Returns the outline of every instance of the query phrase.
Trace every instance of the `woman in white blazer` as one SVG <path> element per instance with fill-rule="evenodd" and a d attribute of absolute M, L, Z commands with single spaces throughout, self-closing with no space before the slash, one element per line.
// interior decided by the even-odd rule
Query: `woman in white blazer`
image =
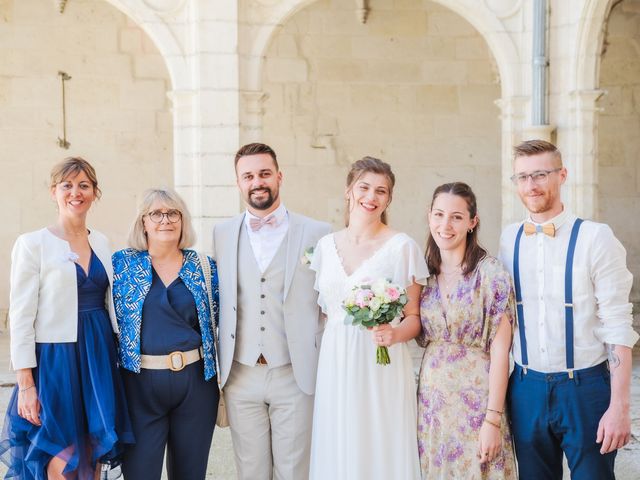
<path fill-rule="evenodd" d="M 53 167 L 51 174 L 50 192 L 59 209 L 56 221 L 46 228 L 21 235 L 16 241 L 12 253 L 10 303 L 11 363 L 17 374 L 17 384 L 8 407 L 0 450 L 0 459 L 9 466 L 8 477 L 22 479 L 93 479 L 101 464 L 117 462 L 125 443 L 133 443 L 133 437 L 117 365 L 115 337 L 117 330 L 111 294 L 112 276 L 111 254 L 107 237 L 86 227 L 86 216 L 92 204 L 100 195 L 95 169 L 81 157 L 70 157 Z"/>

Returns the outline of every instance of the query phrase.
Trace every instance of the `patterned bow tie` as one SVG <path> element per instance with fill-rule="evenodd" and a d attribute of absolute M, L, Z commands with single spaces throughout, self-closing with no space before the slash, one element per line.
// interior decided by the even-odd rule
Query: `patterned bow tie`
<path fill-rule="evenodd" d="M 555 227 L 553 223 L 549 223 L 542 225 L 538 225 L 528 222 L 524 222 L 524 233 L 527 235 L 531 235 L 537 233 L 543 233 L 551 237 L 555 237 Z"/>
<path fill-rule="evenodd" d="M 252 231 L 259 231 L 263 226 L 267 225 L 271 227 L 277 226 L 277 220 L 274 215 L 270 215 L 262 219 L 251 217 L 249 220 L 249 224 Z"/>

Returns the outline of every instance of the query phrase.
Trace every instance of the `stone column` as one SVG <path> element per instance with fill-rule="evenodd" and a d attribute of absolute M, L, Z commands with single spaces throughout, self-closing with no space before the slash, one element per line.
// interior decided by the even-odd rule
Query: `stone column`
<path fill-rule="evenodd" d="M 196 223 L 200 247 L 206 251 L 210 250 L 211 230 L 214 223 L 237 214 L 242 207 L 236 185 L 233 159 L 240 142 L 239 111 L 240 100 L 238 67 L 239 61 L 237 48 L 238 32 L 238 0 L 198 0 L 194 22 L 194 82 L 197 86 L 197 134 L 195 140 L 197 147 L 198 176 L 194 180 L 194 195 L 191 205 L 198 205 Z"/>
<path fill-rule="evenodd" d="M 568 183 L 569 189 L 566 201 L 573 212 L 580 217 L 597 220 L 598 212 L 597 199 L 598 195 L 597 178 L 597 133 L 598 113 L 600 109 L 596 106 L 598 99 L 606 92 L 597 89 L 589 90 L 577 90 L 570 93 L 571 129 L 574 133 L 569 152 L 563 152 L 565 163 L 569 168 L 569 176 Z"/>
<path fill-rule="evenodd" d="M 512 164 L 513 155 L 512 150 L 514 145 L 521 141 L 521 137 L 525 120 L 526 106 L 529 101 L 529 97 L 521 96 L 498 99 L 495 103 L 500 109 L 500 117 L 502 124 L 502 146 L 501 150 L 502 166 L 502 179 L 501 183 L 502 187 L 502 225 L 504 226 L 522 219 L 524 214 L 524 210 L 516 194 L 515 189 L 510 179 L 513 171 Z"/>

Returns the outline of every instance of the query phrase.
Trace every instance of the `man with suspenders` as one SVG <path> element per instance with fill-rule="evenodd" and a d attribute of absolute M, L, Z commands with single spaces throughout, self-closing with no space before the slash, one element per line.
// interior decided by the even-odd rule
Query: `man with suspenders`
<path fill-rule="evenodd" d="M 572 479 L 613 479 L 616 450 L 630 441 L 630 388 L 632 348 L 639 336 L 632 328 L 632 307 L 628 300 L 633 277 L 626 267 L 626 251 L 607 225 L 580 219 L 564 209 L 559 192 L 567 177 L 560 153 L 552 143 L 531 139 L 514 148 L 514 174 L 511 178 L 528 213 L 527 221 L 506 227 L 500 240 L 500 258 L 512 274 L 516 293 L 517 317 L 513 347 L 515 366 L 509 382 L 508 401 L 521 480 L 562 479 L 562 453 L 567 457 Z"/>

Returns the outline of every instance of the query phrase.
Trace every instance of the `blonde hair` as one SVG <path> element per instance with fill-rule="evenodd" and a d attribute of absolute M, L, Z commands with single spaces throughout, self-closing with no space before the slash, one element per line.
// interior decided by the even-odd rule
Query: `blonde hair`
<path fill-rule="evenodd" d="M 520 157 L 525 157 L 532 156 L 544 153 L 551 153 L 557 167 L 563 167 L 563 165 L 561 153 L 555 145 L 544 140 L 534 139 L 525 141 L 513 147 L 514 156 L 514 160 Z"/>
<path fill-rule="evenodd" d="M 184 201 L 174 190 L 164 187 L 147 189 L 143 194 L 140 202 L 138 206 L 138 212 L 129 232 L 128 239 L 128 244 L 131 248 L 141 251 L 148 250 L 148 245 L 147 238 L 144 228 L 143 217 L 149 213 L 150 209 L 154 202 L 158 201 L 168 208 L 178 210 L 181 214 L 181 236 L 178 244 L 178 248 L 183 249 L 191 247 L 195 243 L 196 237 L 192 224 L 190 214 Z"/>
<path fill-rule="evenodd" d="M 80 157 L 68 157 L 54 165 L 50 173 L 50 188 L 54 188 L 60 183 L 73 176 L 73 177 L 77 176 L 80 172 L 84 172 L 91 183 L 92 183 L 95 197 L 99 199 L 102 193 L 98 186 L 97 176 L 94 167 L 87 161 Z"/>

